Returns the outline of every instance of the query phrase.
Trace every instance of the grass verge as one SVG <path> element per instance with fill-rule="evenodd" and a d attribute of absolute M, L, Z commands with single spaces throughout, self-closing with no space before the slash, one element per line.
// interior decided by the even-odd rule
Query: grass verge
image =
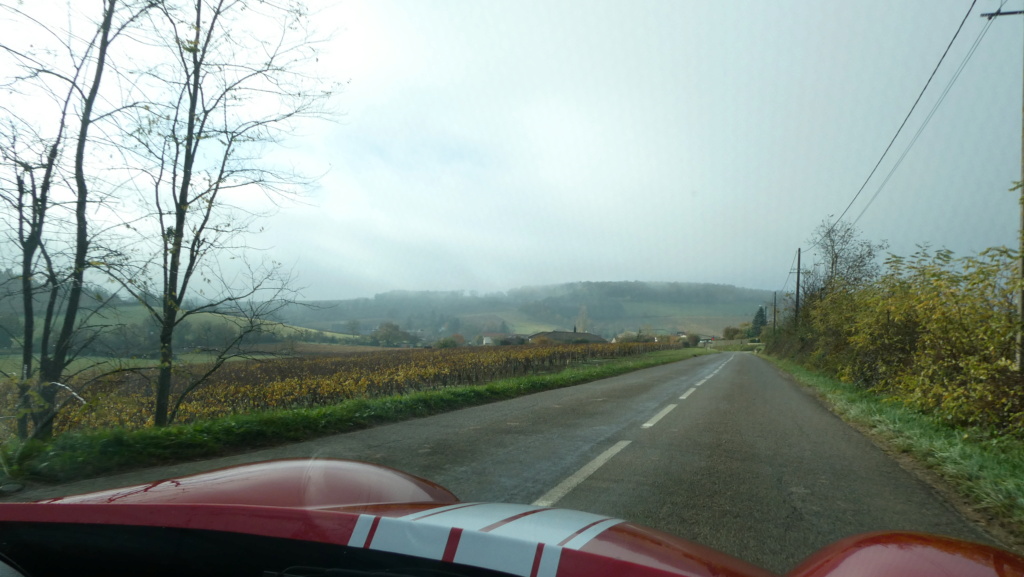
<path fill-rule="evenodd" d="M 117 429 L 61 435 L 49 444 L 5 445 L 1 456 L 5 470 L 12 478 L 29 478 L 49 482 L 66 482 L 125 470 L 213 457 L 255 448 L 315 438 L 512 398 L 541 391 L 571 386 L 709 353 L 703 349 L 679 349 L 654 352 L 639 356 L 570 367 L 560 372 L 506 379 L 480 385 L 445 388 L 370 399 L 358 399 L 331 406 L 276 411 L 239 415 L 194 424 L 130 431 Z"/>
<path fill-rule="evenodd" d="M 764 357 L 803 384 L 821 393 L 836 414 L 868 431 L 890 450 L 908 455 L 946 481 L 971 509 L 1004 532 L 1018 549 L 1024 545 L 1024 443 L 985 430 L 955 428 L 937 419 L 910 409 L 896 401 L 807 369 L 793 362 L 769 357 Z"/>

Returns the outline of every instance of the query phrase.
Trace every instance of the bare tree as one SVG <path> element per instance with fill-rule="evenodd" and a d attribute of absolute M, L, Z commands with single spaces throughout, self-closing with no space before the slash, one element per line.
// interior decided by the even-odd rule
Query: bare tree
<path fill-rule="evenodd" d="M 18 433 L 23 438 L 28 435 L 29 386 L 33 379 L 39 383 L 39 403 L 32 412 L 36 437 L 50 437 L 58 390 L 67 388 L 61 383 L 82 342 L 80 313 L 86 274 L 91 265 L 92 239 L 89 209 L 96 200 L 87 166 L 96 139 L 92 129 L 114 121 L 124 103 L 108 106 L 100 91 L 108 71 L 112 44 L 154 5 L 155 1 L 103 0 L 99 18 L 90 22 L 83 14 L 64 29 L 48 25 L 19 6 L 5 5 L 0 7 L 13 21 L 32 30 L 23 37 L 35 39 L 41 46 L 29 41 L 17 46 L 10 37 L 0 42 L 0 54 L 15 72 L 1 85 L 10 94 L 49 103 L 49 109 L 26 105 L 38 113 L 38 118 L 4 108 L 2 112 L 8 117 L 0 135 L 0 162 L 6 169 L 0 180 L 0 197 L 15 231 L 10 239 L 16 248 L 24 319 L 22 335 L 21 406 Z M 36 348 L 38 305 L 44 306 Z M 80 28 L 88 28 L 88 34 L 79 35 Z M 38 357 L 38 371 L 33 365 Z"/>
<path fill-rule="evenodd" d="M 816 253 L 816 261 L 814 266 L 805 277 L 805 295 L 811 296 L 835 289 L 840 285 L 851 286 L 860 286 L 878 277 L 880 269 L 879 255 L 889 247 L 885 241 L 875 243 L 862 239 L 860 233 L 852 224 L 845 221 L 830 222 L 826 220 L 819 225 L 809 240 Z"/>
<path fill-rule="evenodd" d="M 144 303 L 159 329 L 160 356 L 154 422 L 159 427 L 171 422 L 184 398 L 229 357 L 240 354 L 245 337 L 259 332 L 268 314 L 290 297 L 288 277 L 278 263 L 255 260 L 247 236 L 258 230 L 258 221 L 280 201 L 300 193 L 311 181 L 289 170 L 273 167 L 264 150 L 292 130 L 297 119 L 325 116 L 324 105 L 334 89 L 306 72 L 317 59 L 316 43 L 308 31 L 308 15 L 300 4 L 242 0 L 192 0 L 179 2 L 165 1 L 149 17 L 153 33 L 165 31 L 161 41 L 149 46 L 159 57 L 156 66 L 140 74 L 138 85 L 148 94 L 146 106 L 135 109 L 131 170 L 138 174 L 136 181 L 147 223 L 131 228 L 140 234 L 133 242 L 134 252 L 126 252 L 114 273 L 128 291 L 137 295 L 150 290 L 161 297 L 159 303 Z M 178 388 L 178 399 L 172 403 L 172 388 L 175 371 L 174 331 L 187 317 L 203 313 L 229 313 L 239 320 L 238 338 L 216 353 L 212 369 Z"/>

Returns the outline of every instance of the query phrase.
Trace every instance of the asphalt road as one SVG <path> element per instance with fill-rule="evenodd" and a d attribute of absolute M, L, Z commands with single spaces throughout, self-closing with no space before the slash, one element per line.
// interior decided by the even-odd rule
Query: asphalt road
<path fill-rule="evenodd" d="M 699 357 L 588 384 L 382 427 L 210 461 L 152 469 L 61 486 L 31 488 L 14 496 L 21 501 L 145 482 L 245 462 L 284 457 L 333 457 L 375 462 L 408 471 L 444 485 L 463 500 L 535 503 L 583 510 L 644 524 L 718 549 L 777 572 L 787 571 L 816 549 L 854 533 L 878 530 L 912 530 L 942 534 L 980 542 L 993 542 L 980 529 L 962 517 L 929 486 L 906 471 L 863 436 L 827 411 L 816 399 L 764 361 L 748 353 L 729 353 Z"/>

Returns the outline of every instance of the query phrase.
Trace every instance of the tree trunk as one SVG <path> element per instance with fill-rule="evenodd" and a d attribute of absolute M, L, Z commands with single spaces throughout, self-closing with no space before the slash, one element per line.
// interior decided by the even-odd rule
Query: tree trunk
<path fill-rule="evenodd" d="M 174 227 L 164 231 L 165 261 L 162 312 L 160 319 L 161 330 L 160 339 L 160 364 L 157 386 L 154 425 L 158 427 L 167 426 L 169 419 L 169 400 L 172 382 L 173 364 L 173 338 L 177 315 L 193 270 L 187 264 L 182 271 L 182 254 L 191 186 L 192 172 L 195 160 L 197 111 L 202 90 L 200 52 L 201 27 L 198 23 L 194 28 L 193 44 L 197 49 L 190 52 L 192 65 L 187 87 L 187 96 L 189 105 L 186 123 L 186 133 L 183 141 L 184 153 L 181 182 L 177 191 L 174 206 Z M 196 22 L 202 22 L 201 3 L 197 3 Z"/>
<path fill-rule="evenodd" d="M 53 421 L 57 389 L 53 382 L 59 382 L 64 368 L 57 364 L 55 360 L 45 358 L 40 362 L 39 393 L 42 406 L 36 408 L 32 415 L 34 427 L 33 437 L 46 440 L 52 438 L 53 432 Z"/>
<path fill-rule="evenodd" d="M 154 418 L 154 425 L 158 427 L 166 426 L 168 422 L 169 406 L 169 399 L 171 391 L 173 367 L 173 331 L 176 318 L 176 311 L 170 304 L 165 304 L 161 325 L 160 342 L 160 361 L 156 391 L 156 398 Z"/>
<path fill-rule="evenodd" d="M 28 435 L 29 380 L 32 376 L 34 333 L 34 310 L 31 262 L 35 251 L 26 244 L 23 250 L 22 275 L 22 291 L 24 318 L 24 328 L 23 332 L 21 377 L 18 386 L 18 405 L 17 434 L 19 439 L 26 439 Z"/>
<path fill-rule="evenodd" d="M 92 110 L 98 97 L 108 49 L 113 17 L 117 0 L 107 0 L 104 16 L 101 25 L 95 72 L 90 90 L 83 103 L 79 132 L 76 139 L 75 170 L 76 199 L 75 206 L 75 252 L 71 277 L 71 285 L 61 326 L 52 359 L 48 362 L 41 363 L 40 372 L 41 395 L 45 404 L 34 417 L 36 424 L 35 437 L 42 439 L 51 439 L 57 387 L 51 383 L 61 381 L 65 369 L 68 365 L 83 287 L 89 243 L 88 232 L 88 188 L 84 168 L 89 129 L 92 123 Z"/>

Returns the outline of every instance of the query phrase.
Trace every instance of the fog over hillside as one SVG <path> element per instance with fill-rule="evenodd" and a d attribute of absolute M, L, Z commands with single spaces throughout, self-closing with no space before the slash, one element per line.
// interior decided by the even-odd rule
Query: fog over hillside
<path fill-rule="evenodd" d="M 621 282 L 578 282 L 554 285 L 519 287 L 502 292 L 482 294 L 463 291 L 390 291 L 366 298 L 304 302 L 284 309 L 279 320 L 295 325 L 344 333 L 367 332 L 383 322 L 398 323 L 404 330 L 417 332 L 426 337 L 460 334 L 469 337 L 486 332 L 527 334 L 545 330 L 580 330 L 611 337 L 626 331 L 642 330 L 664 334 L 683 332 L 716 335 L 726 326 L 750 321 L 760 306 L 771 307 L 773 292 L 718 284 L 625 281 Z"/>

